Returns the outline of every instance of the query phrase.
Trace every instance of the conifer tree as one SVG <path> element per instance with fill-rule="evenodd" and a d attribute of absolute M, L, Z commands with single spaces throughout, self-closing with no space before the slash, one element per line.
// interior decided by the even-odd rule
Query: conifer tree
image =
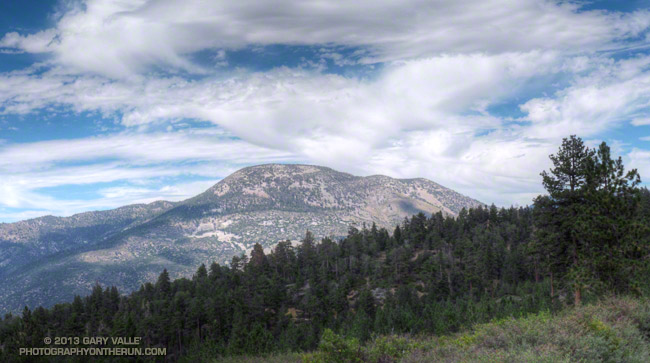
<path fill-rule="evenodd" d="M 165 296 L 169 294 L 171 290 L 171 285 L 169 275 L 167 271 L 167 269 L 164 269 L 162 273 L 160 274 L 158 279 L 156 283 L 156 289 L 159 294 L 163 296 Z"/>
<path fill-rule="evenodd" d="M 635 169 L 625 173 L 621 158 L 611 159 L 610 148 L 603 142 L 597 150 L 589 149 L 579 137 L 573 136 L 564 139 L 557 155 L 550 155 L 553 165 L 549 172 L 542 172 L 543 184 L 549 195 L 535 198 L 536 228 L 534 240 L 538 247 L 532 249 L 538 259 L 544 259 L 551 274 L 561 277 L 573 291 L 575 304 L 581 304 L 583 289 L 588 288 L 593 291 L 604 284 L 614 287 L 614 282 L 626 280 L 621 275 L 625 269 L 623 260 L 635 237 L 632 227 L 637 203 L 639 176 Z"/>

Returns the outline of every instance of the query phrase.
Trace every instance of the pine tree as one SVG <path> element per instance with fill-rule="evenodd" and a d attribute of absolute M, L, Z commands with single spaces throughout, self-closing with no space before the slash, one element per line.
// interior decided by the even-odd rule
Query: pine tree
<path fill-rule="evenodd" d="M 156 283 L 156 290 L 160 296 L 166 296 L 170 293 L 171 289 L 171 285 L 169 275 L 166 269 L 165 268 L 161 274 L 160 274 L 158 279 Z"/>
<path fill-rule="evenodd" d="M 250 264 L 259 270 L 263 269 L 266 265 L 266 257 L 264 253 L 263 247 L 258 243 L 256 243 L 253 248 L 251 252 Z"/>
<path fill-rule="evenodd" d="M 207 278 L 207 269 L 205 265 L 206 264 L 201 264 L 199 268 L 198 267 L 197 272 L 194 277 L 195 280 L 199 280 L 200 281 L 206 278 Z"/>
<path fill-rule="evenodd" d="M 578 231 L 580 239 L 589 241 L 589 247 L 595 270 L 594 274 L 605 284 L 604 288 L 608 289 L 612 288 L 625 290 L 632 280 L 630 274 L 629 268 L 634 267 L 632 258 L 635 252 L 643 249 L 647 250 L 647 244 L 643 246 L 642 237 L 647 234 L 647 224 L 639 220 L 638 207 L 640 200 L 640 190 L 636 187 L 640 182 L 640 177 L 635 168 L 626 173 L 621 158 L 612 159 L 610 149 L 603 141 L 587 166 L 587 183 L 585 187 L 585 200 L 587 207 L 581 218 Z"/>
<path fill-rule="evenodd" d="M 564 140 L 557 154 L 550 156 L 554 166 L 549 173 L 542 171 L 543 183 L 549 195 L 535 198 L 536 227 L 533 250 L 538 260 L 546 260 L 549 272 L 561 277 L 573 289 L 575 305 L 581 303 L 583 291 L 587 287 L 593 291 L 604 284 L 614 287 L 615 282 L 625 280 L 621 275 L 625 268 L 625 256 L 635 235 L 632 227 L 637 203 L 639 176 L 635 169 L 625 173 L 621 158 L 613 160 L 608 146 L 603 142 L 597 150 L 587 148 L 581 139 L 574 135 Z"/>

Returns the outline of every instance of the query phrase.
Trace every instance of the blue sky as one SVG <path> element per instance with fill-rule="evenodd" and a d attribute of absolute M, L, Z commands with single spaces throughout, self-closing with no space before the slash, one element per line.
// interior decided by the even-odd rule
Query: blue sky
<path fill-rule="evenodd" d="M 63 215 L 159 200 L 181 200 L 199 193 L 240 167 L 268 162 L 317 164 L 358 175 L 384 174 L 396 177 L 425 177 L 487 203 L 525 205 L 543 191 L 539 173 L 549 166 L 548 155 L 555 152 L 563 137 L 576 133 L 593 146 L 604 140 L 648 181 L 650 174 L 650 1 L 558 1 L 520 0 L 358 1 L 350 2 L 289 0 L 257 1 L 142 0 L 128 1 L 93 0 L 89 1 L 0 1 L 0 223 L 52 214 Z"/>

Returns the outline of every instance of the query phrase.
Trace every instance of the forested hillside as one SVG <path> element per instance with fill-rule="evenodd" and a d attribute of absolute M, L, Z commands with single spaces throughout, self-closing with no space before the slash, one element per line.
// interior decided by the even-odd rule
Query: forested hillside
<path fill-rule="evenodd" d="M 537 198 L 533 207 L 500 209 L 493 207 L 462 210 L 456 218 L 438 213 L 428 216 L 417 214 L 390 231 L 373 225 L 350 230 L 347 237 L 337 242 L 326 238 L 317 243 L 309 231 L 296 249 L 289 241 L 280 243 L 267 255 L 258 243 L 249 255 L 234 257 L 229 265 L 200 266 L 192 279 L 171 280 L 164 270 L 155 283 L 146 283 L 137 292 L 121 297 L 116 288 L 96 286 L 90 296 L 44 309 L 25 310 L 21 316 L 6 315 L 0 324 L 1 360 L 34 361 L 34 357 L 17 357 L 18 347 L 41 347 L 45 336 L 142 336 L 144 346 L 167 347 L 167 359 L 205 361 L 219 356 L 260 355 L 275 352 L 316 350 L 325 332 L 356 339 L 362 343 L 378 335 L 403 334 L 449 334 L 477 323 L 542 311 L 554 312 L 569 305 L 580 305 L 606 294 L 650 294 L 650 266 L 649 259 L 650 192 L 637 186 L 640 181 L 636 171 L 625 173 L 621 160 L 612 159 L 604 142 L 597 150 L 586 148 L 578 137 L 567 138 L 557 155 L 551 156 L 555 167 L 542 175 L 549 195 Z"/>
<path fill-rule="evenodd" d="M 373 224 L 391 229 L 405 218 L 420 212 L 429 215 L 436 212 L 456 216 L 462 208 L 476 207 L 483 204 L 427 179 L 396 179 L 379 175 L 360 177 L 319 166 L 290 164 L 266 164 L 243 168 L 225 178 L 204 192 L 190 199 L 173 203 L 160 201 L 145 205 L 134 205 L 103 212 L 89 212 L 64 218 L 44 217 L 17 223 L 0 224 L 0 315 L 8 312 L 19 313 L 23 307 L 52 307 L 55 302 L 72 300 L 75 295 L 88 295 L 96 282 L 104 286 L 116 286 L 122 294 L 135 291 L 145 282 L 154 280 L 165 267 L 172 278 L 191 277 L 199 264 L 228 263 L 233 256 L 249 253 L 256 242 L 267 250 L 282 240 L 300 241 L 308 228 L 319 239 L 326 236 L 337 238 L 345 236 L 349 225 Z"/>

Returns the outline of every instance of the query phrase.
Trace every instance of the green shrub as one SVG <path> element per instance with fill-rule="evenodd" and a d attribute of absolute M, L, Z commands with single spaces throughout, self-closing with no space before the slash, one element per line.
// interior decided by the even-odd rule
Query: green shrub
<path fill-rule="evenodd" d="M 360 362 L 364 361 L 360 343 L 357 338 L 345 338 L 335 333 L 330 329 L 325 329 L 318 347 L 318 351 L 313 354 L 304 356 L 304 361 L 311 363 L 337 363 Z"/>

